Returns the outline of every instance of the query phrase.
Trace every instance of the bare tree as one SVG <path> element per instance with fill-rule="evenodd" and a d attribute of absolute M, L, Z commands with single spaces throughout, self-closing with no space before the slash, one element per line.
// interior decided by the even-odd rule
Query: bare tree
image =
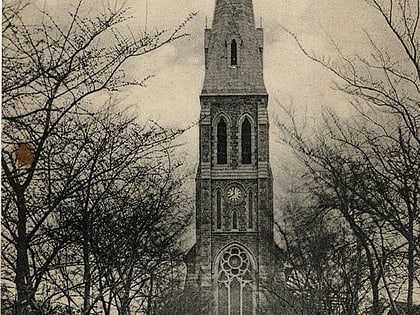
<path fill-rule="evenodd" d="M 160 31 L 150 35 L 140 32 L 126 32 L 122 28 L 127 20 L 127 10 L 123 4 L 106 7 L 98 14 L 92 15 L 84 10 L 85 3 L 81 0 L 75 3 L 66 23 L 60 24 L 47 12 L 39 12 L 40 18 L 35 21 L 28 21 L 28 11 L 35 12 L 33 6 L 21 2 L 3 5 L 3 84 L 2 91 L 3 107 L 2 184 L 6 214 L 3 218 L 3 237 L 6 241 L 3 258 L 12 269 L 9 279 L 14 281 L 17 292 L 17 313 L 22 314 L 29 312 L 28 306 L 35 310 L 35 295 L 41 280 L 60 251 L 66 246 L 66 242 L 45 244 L 41 252 L 35 253 L 32 248 L 49 239 L 50 233 L 59 235 L 61 230 L 58 225 L 50 229 L 51 222 L 56 222 L 56 215 L 66 207 L 64 203 L 74 190 L 74 178 L 61 178 L 63 183 L 50 188 L 47 195 L 42 195 L 37 185 L 44 180 L 56 180 L 60 173 L 41 162 L 48 148 L 51 154 L 57 155 L 61 154 L 59 149 L 51 147 L 51 138 L 60 137 L 63 126 L 62 121 L 86 113 L 85 103 L 98 93 L 116 91 L 129 85 L 142 85 L 142 80 L 127 80 L 122 69 L 129 59 L 146 54 L 185 35 L 181 31 L 185 22 L 172 32 Z M 37 256 L 37 262 L 28 260 L 31 254 Z M 69 235 L 61 235 L 67 239 Z"/>
<path fill-rule="evenodd" d="M 41 291 L 49 290 L 50 294 L 42 299 L 42 304 L 54 304 L 66 299 L 69 307 L 76 309 L 83 300 L 82 313 L 90 313 L 100 300 L 104 305 L 105 295 L 111 296 L 103 310 L 109 310 L 111 304 L 119 306 L 121 315 L 127 313 L 132 300 L 139 295 L 145 298 L 150 270 L 159 271 L 162 279 L 169 276 L 170 267 L 175 269 L 177 252 L 177 234 L 182 232 L 188 222 L 187 198 L 180 191 L 181 177 L 176 174 L 179 164 L 171 162 L 171 141 L 180 131 L 171 131 L 160 127 L 153 123 L 146 126 L 135 124 L 135 118 L 115 113 L 110 107 L 93 115 L 81 115 L 68 121 L 63 120 L 63 129 L 70 132 L 60 132 L 55 142 L 51 141 L 51 149 L 47 148 L 41 163 L 46 163 L 46 169 L 55 170 L 55 180 L 49 179 L 38 184 L 37 189 L 45 188 L 44 194 L 48 196 L 51 187 L 62 185 L 63 179 L 72 179 L 73 185 L 66 198 L 61 204 L 59 213 L 54 213 L 54 223 L 60 231 L 60 235 L 50 235 L 49 241 L 66 246 L 59 251 L 50 265 L 40 287 Z M 37 256 L 48 243 L 44 242 L 37 247 L 32 247 Z M 124 292 L 130 299 L 120 303 Z M 59 157 L 50 150 L 61 150 Z M 33 261 L 40 261 L 39 257 L 33 257 Z M 155 286 L 159 288 L 159 281 L 155 281 Z"/>
<path fill-rule="evenodd" d="M 402 298 L 400 292 L 406 288 L 408 295 L 410 282 L 415 280 L 415 274 L 410 274 L 410 263 L 414 269 L 418 265 L 417 250 L 410 252 L 409 239 L 418 240 L 419 232 L 417 225 L 410 230 L 409 220 L 418 220 L 418 214 L 409 212 L 401 195 L 408 196 L 412 193 L 413 202 L 419 193 L 414 188 L 399 184 L 418 180 L 411 170 L 417 167 L 414 162 L 410 167 L 409 173 L 404 169 L 393 175 L 380 167 L 386 163 L 395 163 L 395 155 L 377 154 L 380 142 L 369 143 L 366 134 L 379 140 L 382 136 L 371 129 L 367 131 L 366 126 L 358 128 L 354 122 L 336 129 L 327 129 L 326 134 L 318 135 L 314 141 L 304 137 L 288 128 L 284 128 L 284 132 L 290 136 L 289 141 L 307 169 L 306 178 L 308 187 L 317 202 L 305 211 L 327 219 L 325 227 L 315 236 L 308 235 L 309 241 L 315 237 L 314 245 L 308 242 L 310 252 L 305 251 L 304 243 L 299 242 L 299 235 L 303 236 L 312 231 L 306 227 L 302 233 L 302 225 L 298 226 L 298 234 L 283 233 L 284 238 L 293 236 L 298 240 L 295 254 L 304 258 L 303 264 L 297 268 L 299 276 L 307 268 L 309 273 L 325 269 L 310 265 L 311 261 L 320 262 L 324 260 L 319 257 L 311 260 L 313 246 L 315 246 L 315 251 L 326 254 L 322 248 L 317 248 L 322 237 L 327 230 L 326 226 L 337 226 L 350 232 L 356 240 L 352 246 L 347 238 L 334 238 L 330 254 L 339 254 L 338 247 L 344 249 L 343 255 L 353 247 L 363 250 L 362 260 L 364 269 L 368 272 L 374 313 L 378 315 L 381 309 L 380 291 L 385 290 L 391 305 L 396 300 Z M 331 123 L 334 116 L 329 116 L 326 123 Z M 289 250 L 295 248 L 288 245 Z M 398 173 L 400 177 L 393 177 Z M 312 219 L 311 224 L 317 221 Z M 348 269 L 347 276 L 351 275 Z M 334 118 L 334 124 L 338 123 Z M 308 288 L 307 282 L 304 287 Z"/>
<path fill-rule="evenodd" d="M 282 126 L 286 139 L 292 146 L 307 169 L 310 186 L 318 197 L 324 211 L 338 210 L 362 246 L 366 259 L 372 293 L 373 314 L 379 314 L 381 310 L 380 291 L 384 291 L 392 308 L 396 309 L 395 300 L 402 300 L 401 291 L 405 293 L 408 315 L 413 311 L 413 297 L 420 246 L 419 180 L 420 150 L 419 136 L 420 100 L 420 67 L 418 26 L 420 18 L 420 2 L 416 0 L 395 0 L 387 1 L 367 0 L 373 8 L 372 14 L 379 14 L 388 30 L 387 47 L 375 42 L 374 29 L 365 32 L 372 50 L 352 55 L 346 55 L 336 42 L 337 58 L 320 57 L 308 51 L 294 34 L 290 33 L 307 56 L 333 72 L 338 78 L 336 88 L 347 94 L 356 113 L 349 119 L 340 118 L 330 110 L 325 116 L 325 128 L 312 138 L 303 134 L 295 124 L 296 120 L 292 117 L 291 124 Z"/>
<path fill-rule="evenodd" d="M 282 198 L 281 206 L 282 212 L 282 220 L 276 226 L 283 243 L 285 251 L 285 261 L 283 265 L 284 279 L 267 285 L 268 291 L 273 296 L 268 300 L 276 301 L 279 306 L 274 305 L 272 314 L 281 306 L 294 314 L 357 314 L 362 313 L 363 309 L 360 305 L 368 289 L 366 285 L 368 272 L 364 269 L 366 261 L 358 241 L 340 214 L 324 210 L 317 197 L 308 187 L 306 183 L 301 182 L 296 185 L 291 183 L 290 193 Z"/>
<path fill-rule="evenodd" d="M 179 289 L 177 290 L 173 290 L 161 300 L 161 303 L 156 306 L 156 308 L 152 314 L 161 315 L 168 315 L 183 314 L 188 315 L 201 314 L 205 314 L 210 312 L 211 296 L 199 290 L 191 288 Z"/>

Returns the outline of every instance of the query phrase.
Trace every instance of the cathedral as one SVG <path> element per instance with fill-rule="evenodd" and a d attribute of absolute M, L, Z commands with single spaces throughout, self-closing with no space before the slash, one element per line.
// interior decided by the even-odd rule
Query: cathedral
<path fill-rule="evenodd" d="M 263 303 L 262 283 L 273 278 L 274 269 L 278 264 L 278 249 L 273 240 L 273 181 L 269 161 L 269 125 L 267 109 L 268 97 L 263 78 L 264 47 L 263 28 L 256 28 L 252 0 L 216 0 L 212 28 L 206 28 L 204 37 L 205 77 L 200 99 L 201 110 L 199 128 L 199 163 L 196 179 L 196 243 L 187 255 L 187 284 L 207 293 L 211 298 L 211 314 L 224 315 L 249 315 L 260 314 L 260 304 Z"/>

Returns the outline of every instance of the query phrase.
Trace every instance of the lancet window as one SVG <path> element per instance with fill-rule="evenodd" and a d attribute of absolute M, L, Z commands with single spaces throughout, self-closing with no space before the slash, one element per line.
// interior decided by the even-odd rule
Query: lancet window
<path fill-rule="evenodd" d="M 251 124 L 248 118 L 245 118 L 242 124 L 241 128 L 241 152 L 242 164 L 251 164 L 251 155 L 252 151 L 251 146 Z"/>
<path fill-rule="evenodd" d="M 217 164 L 227 164 L 227 126 L 225 121 L 222 117 L 217 126 Z"/>
<path fill-rule="evenodd" d="M 231 66 L 236 66 L 237 64 L 237 44 L 235 39 L 233 39 L 231 43 Z"/>
<path fill-rule="evenodd" d="M 253 228 L 253 203 L 254 201 L 253 194 L 252 190 L 249 190 L 248 195 L 248 228 L 251 229 Z"/>
<path fill-rule="evenodd" d="M 216 194 L 216 227 L 217 229 L 221 229 L 222 227 L 222 195 L 220 190 L 218 190 Z"/>

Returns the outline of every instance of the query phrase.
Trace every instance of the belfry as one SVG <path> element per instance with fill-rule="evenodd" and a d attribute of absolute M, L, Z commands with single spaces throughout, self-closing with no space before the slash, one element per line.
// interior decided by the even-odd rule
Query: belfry
<path fill-rule="evenodd" d="M 276 258 L 277 248 L 273 239 L 273 196 L 272 175 L 269 162 L 269 124 L 267 111 L 268 97 L 263 78 L 263 29 L 255 26 L 253 5 L 252 0 L 216 0 L 212 29 L 205 29 L 204 49 L 205 59 L 205 79 L 200 97 L 201 113 L 199 128 L 199 165 L 196 178 L 196 243 L 187 256 L 187 285 L 197 287 L 211 297 L 211 314 L 226 315 L 248 315 L 260 314 L 259 307 L 262 300 L 262 283 L 271 277 Z"/>

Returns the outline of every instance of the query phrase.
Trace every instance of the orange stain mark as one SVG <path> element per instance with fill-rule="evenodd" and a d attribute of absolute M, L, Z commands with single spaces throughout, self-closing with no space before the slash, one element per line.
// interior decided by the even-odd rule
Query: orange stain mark
<path fill-rule="evenodd" d="M 35 158 L 33 150 L 30 144 L 26 144 L 23 143 L 19 144 L 16 150 L 16 159 L 23 164 L 27 165 L 31 165 L 34 161 Z"/>

